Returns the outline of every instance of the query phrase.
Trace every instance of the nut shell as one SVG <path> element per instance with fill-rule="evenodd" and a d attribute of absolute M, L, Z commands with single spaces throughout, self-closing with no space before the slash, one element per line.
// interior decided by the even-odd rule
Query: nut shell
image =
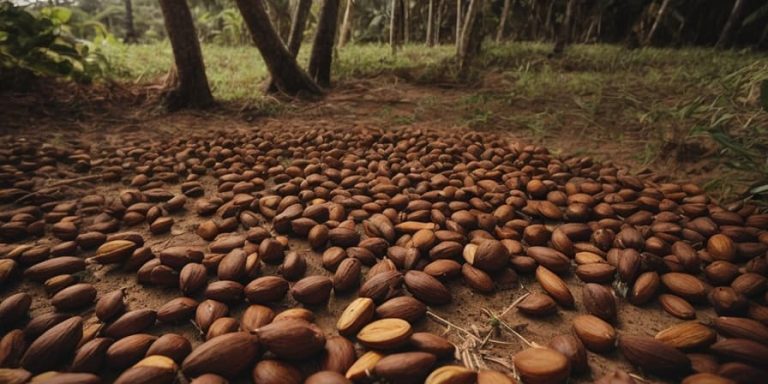
<path fill-rule="evenodd" d="M 413 332 L 411 325 L 405 320 L 394 318 L 387 318 L 372 322 L 361 329 L 357 336 L 357 341 L 369 348 L 376 349 L 393 349 L 405 345 Z"/>
<path fill-rule="evenodd" d="M 313 275 L 300 280 L 291 288 L 291 294 L 294 299 L 299 302 L 306 305 L 319 305 L 328 301 L 333 287 L 333 283 L 331 279 L 325 276 Z"/>
<path fill-rule="evenodd" d="M 644 370 L 666 377 L 678 377 L 686 374 L 691 371 L 691 363 L 689 358 L 684 354 L 678 350 L 662 342 L 649 337 L 625 335 L 619 338 L 619 347 L 623 355 L 634 365 Z"/>
<path fill-rule="evenodd" d="M 286 359 L 297 360 L 306 359 L 321 352 L 325 344 L 326 340 L 320 329 L 316 326 L 306 321 L 298 319 L 292 318 L 279 321 L 275 321 L 257 330 L 256 333 L 259 338 L 259 342 L 268 350 L 277 356 Z"/>
<path fill-rule="evenodd" d="M 406 383 L 414 383 L 419 382 L 425 378 L 436 361 L 436 357 L 430 353 L 422 352 L 404 352 L 388 355 L 379 360 L 374 367 L 373 372 L 378 376 L 385 378 L 391 382 Z"/>
<path fill-rule="evenodd" d="M 59 364 L 72 355 L 83 334 L 83 323 L 80 317 L 75 316 L 54 326 L 34 340 L 24 354 L 19 365 L 30 372 L 37 373 L 49 370 L 54 370 Z"/>
<path fill-rule="evenodd" d="M 373 318 L 375 311 L 375 305 L 372 299 L 363 297 L 354 300 L 348 305 L 339 317 L 336 324 L 337 329 L 341 335 L 350 336 L 355 334 L 360 331 L 364 325 L 368 324 Z"/>
<path fill-rule="evenodd" d="M 193 349 L 191 353 L 183 360 L 182 371 L 189 377 L 193 377 L 207 373 L 212 373 L 226 377 L 233 378 L 250 366 L 257 356 L 258 350 L 258 342 L 254 336 L 244 332 L 236 332 L 222 335 L 211 339 Z"/>
<path fill-rule="evenodd" d="M 595 316 L 591 315 L 578 315 L 571 321 L 576 334 L 588 350 L 599 353 L 610 351 L 615 347 L 616 339 L 616 331 L 610 324 Z"/>
<path fill-rule="evenodd" d="M 559 352 L 549 348 L 529 348 L 517 353 L 513 357 L 513 363 L 522 381 L 526 383 L 535 384 L 544 384 L 565 383 L 570 375 L 570 363 L 567 357 Z"/>
<path fill-rule="evenodd" d="M 406 273 L 404 279 L 405 284 L 408 290 L 418 299 L 429 305 L 442 305 L 451 302 L 451 292 L 439 280 L 424 272 L 412 270 Z"/>
<path fill-rule="evenodd" d="M 675 324 L 662 330 L 656 334 L 655 339 L 675 348 L 683 350 L 700 348 L 708 346 L 716 341 L 716 332 L 710 327 L 694 321 L 695 322 L 686 322 Z"/>
<path fill-rule="evenodd" d="M 575 306 L 575 301 L 570 290 L 562 279 L 550 270 L 540 265 L 536 270 L 536 279 L 545 291 L 554 298 L 557 303 L 566 308 L 571 308 Z"/>

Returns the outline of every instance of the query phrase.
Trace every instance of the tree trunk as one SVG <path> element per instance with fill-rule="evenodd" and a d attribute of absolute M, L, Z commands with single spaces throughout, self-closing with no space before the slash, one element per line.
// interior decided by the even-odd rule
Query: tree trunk
<path fill-rule="evenodd" d="M 307 20 L 311 10 L 312 0 L 299 0 L 294 10 L 293 10 L 291 27 L 289 35 L 288 46 L 288 51 L 295 57 L 298 55 L 302 42 Z"/>
<path fill-rule="evenodd" d="M 721 49 L 728 48 L 732 42 L 734 33 L 738 30 L 738 28 L 746 1 L 744 0 L 736 0 L 728 19 L 723 29 L 715 46 L 716 48 Z"/>
<path fill-rule="evenodd" d="M 339 38 L 338 47 L 340 48 L 346 45 L 350 38 L 351 32 L 351 17 L 353 0 L 347 0 L 341 28 Z"/>
<path fill-rule="evenodd" d="M 496 42 L 501 42 L 503 38 L 504 29 L 511 6 L 511 0 L 505 0 L 500 18 L 499 24 L 496 36 Z"/>
<path fill-rule="evenodd" d="M 554 7 L 556 0 L 551 0 L 547 11 L 545 16 L 544 33 L 540 40 L 546 40 L 548 36 L 546 35 L 551 33 L 552 38 L 556 36 L 553 25 L 554 17 Z"/>
<path fill-rule="evenodd" d="M 438 0 L 437 11 L 433 35 L 433 40 L 435 45 L 440 45 L 440 35 L 442 24 L 442 17 L 447 7 L 446 8 L 447 1 Z"/>
<path fill-rule="evenodd" d="M 456 5 L 457 3 L 456 14 L 456 32 L 455 43 L 458 52 L 461 48 L 462 23 L 463 19 L 462 18 L 462 0 L 457 0 Z"/>
<path fill-rule="evenodd" d="M 173 110 L 186 107 L 197 108 L 203 108 L 213 104 L 213 98 L 208 85 L 201 49 L 192 19 L 190 10 L 185 0 L 159 0 L 167 33 L 172 47 L 178 79 L 178 85 L 167 94 L 166 102 L 169 109 Z"/>
<path fill-rule="evenodd" d="M 403 33 L 403 38 L 404 44 L 408 44 L 410 41 L 410 9 L 408 0 L 401 0 L 402 13 L 403 17 L 402 19 Z"/>
<path fill-rule="evenodd" d="M 321 90 L 315 83 L 298 65 L 295 59 L 281 41 L 277 33 L 271 25 L 262 0 L 236 0 L 237 5 L 250 32 L 257 48 L 260 52 L 275 83 L 280 91 L 292 96 L 304 92 L 311 94 L 322 94 Z"/>
<path fill-rule="evenodd" d="M 133 17 L 132 6 L 132 0 L 124 0 L 125 10 L 125 27 L 126 31 L 124 41 L 124 43 L 136 43 L 138 37 L 135 30 Z"/>
<path fill-rule="evenodd" d="M 399 12 L 398 10 L 400 2 L 399 0 L 391 0 L 390 32 L 389 41 L 392 55 L 396 54 L 399 42 Z"/>
<path fill-rule="evenodd" d="M 434 6 L 434 0 L 429 0 L 428 5 L 428 12 L 426 30 L 426 45 L 431 48 L 434 44 L 433 34 Z"/>
<path fill-rule="evenodd" d="M 657 14 L 657 16 L 645 40 L 645 45 L 651 45 L 655 34 L 659 26 L 664 19 L 667 11 L 669 7 L 670 0 L 663 0 L 662 4 Z"/>
<path fill-rule="evenodd" d="M 481 32 L 477 26 L 481 23 L 477 20 L 483 16 L 479 14 L 483 4 L 479 4 L 484 0 L 471 0 L 468 7 L 462 29 L 460 44 L 457 56 L 459 77 L 466 77 L 467 72 L 472 59 L 480 49 L 477 35 Z"/>
<path fill-rule="evenodd" d="M 577 0 L 567 0 L 566 10 L 563 21 L 557 34 L 553 52 L 553 55 L 558 56 L 562 54 L 571 40 L 571 31 Z"/>
<path fill-rule="evenodd" d="M 321 87 L 329 87 L 330 83 L 334 44 L 336 35 L 338 16 L 339 0 L 324 0 L 320 12 L 317 29 L 310 59 L 309 66 L 309 74 Z"/>
<path fill-rule="evenodd" d="M 289 39 L 290 25 L 284 21 L 290 16 L 285 10 L 282 2 L 279 3 L 274 0 L 265 0 L 264 5 L 265 9 L 270 18 L 272 24 L 278 35 L 282 41 L 286 41 Z"/>
<path fill-rule="evenodd" d="M 311 10 L 312 0 L 299 0 L 292 12 L 292 19 L 287 48 L 292 57 L 297 57 L 301 46 L 307 19 Z M 274 93 L 280 91 L 271 76 L 270 76 L 266 83 L 267 84 L 266 91 L 268 93 Z"/>

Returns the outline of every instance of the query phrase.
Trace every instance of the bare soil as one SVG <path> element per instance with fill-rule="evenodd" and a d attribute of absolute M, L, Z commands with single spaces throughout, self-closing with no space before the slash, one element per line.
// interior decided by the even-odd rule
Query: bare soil
<path fill-rule="evenodd" d="M 6 100 L 13 107 L 0 113 L 3 146 L 12 145 L 12 140 L 43 136 L 52 144 L 79 142 L 90 147 L 92 153 L 119 146 L 121 142 L 137 138 L 150 142 L 157 138 L 190 137 L 214 131 L 224 136 L 233 131 L 269 129 L 320 128 L 343 130 L 354 128 L 387 128 L 402 126 L 450 131 L 468 128 L 456 106 L 461 98 L 473 93 L 473 89 L 417 86 L 391 79 L 373 79 L 351 82 L 340 86 L 320 102 L 295 102 L 275 116 L 262 116 L 257 112 L 226 105 L 210 111 L 167 113 L 146 107 L 152 105 L 152 98 L 141 92 L 117 90 L 115 94 L 87 104 L 62 103 L 51 100 L 41 103 L 39 98 Z M 471 361 L 463 361 L 466 365 L 510 371 L 512 355 L 526 346 L 508 332 L 496 329 L 490 338 L 502 343 L 489 342 L 482 348 L 474 347 L 492 328 L 490 319 L 484 310 L 499 315 L 517 298 L 528 292 L 542 291 L 532 276 L 521 276 L 519 286 L 486 296 L 475 293 L 464 286 L 459 279 L 448 284 L 453 296 L 453 304 L 431 308 L 432 312 L 474 335 L 427 319 L 418 324 L 417 330 L 427 330 L 443 335 L 475 358 Z M 129 309 L 156 308 L 179 295 L 178 290 L 142 286 L 136 283 L 135 273 L 128 273 L 114 267 L 91 265 L 81 279 L 95 285 L 101 294 L 120 288 L 125 288 Z M 568 276 L 567 281 L 578 302 L 575 310 L 559 309 L 558 315 L 543 319 L 528 318 L 513 309 L 500 318 L 532 342 L 546 344 L 554 335 L 571 332 L 570 319 L 581 312 L 581 282 L 574 276 Z M 639 308 L 620 300 L 618 329 L 621 334 L 650 335 L 679 321 L 654 304 Z M 175 221 L 171 233 L 151 236 L 145 224 L 124 229 L 143 232 L 148 244 L 156 251 L 172 245 L 208 245 L 193 232 L 201 219 L 191 210 L 195 200 L 190 198 L 184 211 L 172 215 Z M 643 376 L 649 382 L 658 382 L 657 378 L 638 372 L 615 351 L 604 355 L 589 353 L 591 374 L 574 378 L 574 382 L 589 382 L 617 368 Z M 41 285 L 27 281 L 0 288 L 0 300 L 15 292 L 26 291 L 33 295 L 32 317 L 53 310 Z M 328 335 L 334 334 L 336 318 L 356 295 L 333 296 L 327 307 L 314 309 L 318 323 Z M 113 197 L 128 185 L 82 182 L 63 187 L 62 191 L 74 198 L 80 195 L 98 193 Z M 638 148 L 616 147 L 600 142 L 599 151 L 619 165 L 639 169 L 629 154 Z M 591 147 L 594 143 L 564 135 L 551 141 L 547 146 L 565 154 L 581 147 Z M 203 338 L 192 325 L 155 326 L 151 333 L 180 333 L 198 345 Z M 290 248 L 310 253 L 308 274 L 331 274 L 320 266 L 320 258 L 304 241 L 292 240 Z M 478 130 L 491 130 L 514 141 L 529 142 L 520 131 L 501 130 L 502 121 L 471 127 Z M 205 175 L 206 197 L 216 192 L 214 178 Z M 60 241 L 47 235 L 32 243 L 52 245 Z M 289 308 L 297 305 L 289 296 L 274 309 Z M 78 314 L 94 322 L 93 307 Z M 714 313 L 700 308 L 697 319 L 704 320 Z M 422 117 L 415 121 L 407 121 L 417 108 Z M 231 315 L 238 318 L 245 306 L 241 304 Z M 178 185 L 166 186 L 172 193 L 181 193 Z M 515 105 L 505 113 L 515 113 L 515 109 L 535 106 Z M 52 175 L 50 182 L 68 178 L 63 175 Z M 426 99 L 438 101 L 423 110 Z M 264 275 L 275 272 L 267 268 Z"/>

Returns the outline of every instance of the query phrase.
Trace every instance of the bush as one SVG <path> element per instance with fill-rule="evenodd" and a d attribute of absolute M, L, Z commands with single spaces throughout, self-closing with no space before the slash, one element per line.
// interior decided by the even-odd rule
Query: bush
<path fill-rule="evenodd" d="M 0 83 L 5 87 L 24 89 L 32 79 L 43 77 L 61 78 L 82 83 L 87 83 L 104 74 L 107 68 L 107 60 L 93 46 L 90 42 L 73 37 L 67 25 L 72 11 L 60 7 L 42 8 L 38 14 L 34 14 L 23 8 L 5 1 L 0 3 Z"/>

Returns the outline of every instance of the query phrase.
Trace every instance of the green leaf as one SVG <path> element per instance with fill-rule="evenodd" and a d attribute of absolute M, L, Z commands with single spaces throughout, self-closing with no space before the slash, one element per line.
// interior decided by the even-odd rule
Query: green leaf
<path fill-rule="evenodd" d="M 70 45 L 59 42 L 53 44 L 49 46 L 49 49 L 59 54 L 74 57 L 78 57 L 80 55 L 76 48 Z"/>
<path fill-rule="evenodd" d="M 60 24 L 65 24 L 70 20 L 72 13 L 70 9 L 62 7 L 53 7 L 44 9 L 42 13 L 47 16 L 53 21 Z"/>
<path fill-rule="evenodd" d="M 764 111 L 768 112 L 768 79 L 761 81 L 760 94 L 760 102 L 762 107 Z"/>

